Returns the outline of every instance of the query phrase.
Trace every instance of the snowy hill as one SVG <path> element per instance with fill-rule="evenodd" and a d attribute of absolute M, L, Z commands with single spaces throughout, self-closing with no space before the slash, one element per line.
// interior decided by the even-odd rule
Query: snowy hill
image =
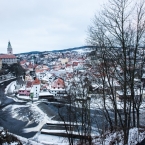
<path fill-rule="evenodd" d="M 28 54 L 38 54 L 51 52 L 55 53 L 59 52 L 72 51 L 76 51 L 88 49 L 96 47 L 94 46 L 82 46 L 80 47 L 75 47 L 66 49 L 58 50 L 46 51 L 40 52 L 41 51 L 36 51 L 26 52 L 17 54 L 15 55 Z"/>

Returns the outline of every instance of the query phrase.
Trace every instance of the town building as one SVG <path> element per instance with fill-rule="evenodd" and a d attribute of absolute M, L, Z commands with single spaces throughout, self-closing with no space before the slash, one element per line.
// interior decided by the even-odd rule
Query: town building
<path fill-rule="evenodd" d="M 32 81 L 27 81 L 25 85 L 21 86 L 23 87 L 19 89 L 18 92 L 18 98 L 28 99 L 29 101 L 29 99 L 38 100 L 39 99 L 40 87 L 40 80 L 37 78 L 36 78 Z M 30 98 L 31 97 L 33 98 Z"/>
<path fill-rule="evenodd" d="M 68 63 L 68 58 L 63 59 L 65 58 L 61 58 L 60 60 L 62 65 L 64 65 Z"/>
<path fill-rule="evenodd" d="M 51 94 L 53 94 L 55 99 L 58 100 L 62 100 L 60 101 L 64 100 L 64 99 L 67 95 L 65 88 L 65 84 L 63 79 L 59 78 L 58 78 L 52 82 L 50 90 L 49 90 Z"/>
<path fill-rule="evenodd" d="M 8 64 L 8 65 L 12 64 L 17 63 L 17 59 L 15 55 L 13 55 L 13 49 L 12 49 L 10 41 L 8 43 L 7 54 L 2 54 L 1 53 L 0 58 L 2 62 L 2 64 Z"/>
<path fill-rule="evenodd" d="M 56 79 L 56 81 L 55 79 L 53 83 L 52 81 L 51 88 L 56 89 L 64 89 L 65 88 L 65 84 L 63 79 L 59 78 Z"/>
<path fill-rule="evenodd" d="M 8 64 L 8 65 L 12 64 L 17 63 L 17 59 L 15 55 L 2 54 L 1 56 L 0 54 L 0 59 L 2 60 L 2 64 Z"/>
<path fill-rule="evenodd" d="M 27 99 L 29 99 L 31 88 L 29 88 L 31 87 L 27 88 L 24 86 L 21 88 L 20 88 L 18 92 L 20 98 L 20 96 L 25 96 L 25 99 L 29 98 Z"/>
<path fill-rule="evenodd" d="M 39 99 L 40 87 L 40 81 L 37 77 L 32 83 L 33 84 L 32 89 L 33 87 L 33 98 L 35 99 Z"/>

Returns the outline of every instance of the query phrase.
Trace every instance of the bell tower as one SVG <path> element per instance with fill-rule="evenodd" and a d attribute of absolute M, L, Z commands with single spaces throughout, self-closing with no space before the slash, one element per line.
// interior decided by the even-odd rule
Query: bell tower
<path fill-rule="evenodd" d="M 8 43 L 7 54 L 13 54 L 13 52 L 10 41 Z"/>

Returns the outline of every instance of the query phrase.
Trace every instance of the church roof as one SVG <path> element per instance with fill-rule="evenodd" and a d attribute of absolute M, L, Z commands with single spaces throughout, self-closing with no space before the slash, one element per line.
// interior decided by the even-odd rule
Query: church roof
<path fill-rule="evenodd" d="M 0 54 L 0 59 L 15 59 L 17 57 L 14 55 L 2 54 L 1 56 Z"/>
<path fill-rule="evenodd" d="M 34 86 L 35 85 L 39 85 L 40 84 L 40 80 L 37 78 L 32 82 Z"/>

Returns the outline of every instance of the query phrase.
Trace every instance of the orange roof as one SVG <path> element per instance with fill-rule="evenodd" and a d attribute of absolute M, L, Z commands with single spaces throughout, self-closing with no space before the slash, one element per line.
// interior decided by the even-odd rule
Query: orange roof
<path fill-rule="evenodd" d="M 73 62 L 73 66 L 77 66 L 79 62 Z"/>
<path fill-rule="evenodd" d="M 60 83 L 64 84 L 64 81 L 62 79 L 58 78 L 56 81 L 58 82 L 56 83 Z"/>
<path fill-rule="evenodd" d="M 33 85 L 39 85 L 40 84 L 40 80 L 37 78 L 33 81 Z"/>
<path fill-rule="evenodd" d="M 66 64 L 66 67 L 70 67 L 72 65 L 70 64 Z"/>
<path fill-rule="evenodd" d="M 38 70 L 40 69 L 34 71 L 37 73 L 42 73 L 46 71 L 44 70 L 40 70 L 42 69 Z"/>
<path fill-rule="evenodd" d="M 59 88 L 64 88 L 65 84 L 64 85 L 64 80 L 63 80 L 59 78 L 55 80 L 51 85 L 51 86 L 56 88 L 61 87 Z"/>
<path fill-rule="evenodd" d="M 26 60 L 22 60 L 24 61 L 20 61 L 20 63 L 21 65 L 26 63 Z"/>
<path fill-rule="evenodd" d="M 17 57 L 14 55 L 2 54 L 4 55 L 0 55 L 0 59 L 6 59 L 4 58 L 11 59 L 9 58 L 13 59 Z"/>

